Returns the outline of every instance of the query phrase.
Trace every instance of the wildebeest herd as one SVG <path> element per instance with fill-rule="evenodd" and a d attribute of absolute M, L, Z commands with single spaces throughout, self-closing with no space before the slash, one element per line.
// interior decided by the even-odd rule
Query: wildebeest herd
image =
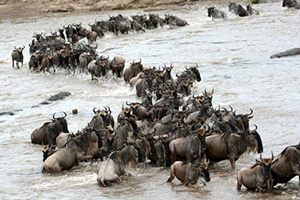
<path fill-rule="evenodd" d="M 158 67 L 143 66 L 142 60 L 132 62 L 129 67 L 125 69 L 125 58 L 116 55 L 111 61 L 108 56 L 97 55 L 95 42 L 97 37 L 103 37 L 106 32 L 110 31 L 117 35 L 119 33 L 126 34 L 130 31 L 143 31 L 156 28 L 165 24 L 180 26 L 186 26 L 187 22 L 175 16 L 166 15 L 164 20 L 156 15 L 150 14 L 148 19 L 145 15 L 133 16 L 129 19 L 120 15 L 111 18 L 107 21 L 97 21 L 90 25 L 91 30 L 87 30 L 79 24 L 71 24 L 62 28 L 48 36 L 38 33 L 34 34 L 35 38 L 30 45 L 31 57 L 29 63 L 29 68 L 39 71 L 49 71 L 52 66 L 55 72 L 54 66 L 69 69 L 79 69 L 91 73 L 92 81 L 96 77 L 106 76 L 109 70 L 118 77 L 123 77 L 125 81 L 131 88 L 135 87 L 137 96 L 141 98 L 141 102 L 124 102 L 116 120 L 113 116 L 110 107 L 106 105 L 101 109 L 93 108 L 94 117 L 88 122 L 86 127 L 74 134 L 69 132 L 65 113 L 57 118 L 58 113 L 53 113 L 53 121 L 44 123 L 40 128 L 35 129 L 31 135 L 31 143 L 43 145 L 43 172 L 54 174 L 70 169 L 81 161 L 100 160 L 98 171 L 97 181 L 100 186 L 109 186 L 119 182 L 128 163 L 146 165 L 161 167 L 170 167 L 170 176 L 167 182 L 171 182 L 176 177 L 185 185 L 197 183 L 200 177 L 204 177 L 204 181 L 210 181 L 209 166 L 216 162 L 229 160 L 233 171 L 236 164 L 241 155 L 251 152 L 263 153 L 263 144 L 256 125 L 252 130 L 248 123 L 253 116 L 253 109 L 248 113 L 237 114 L 233 107 L 226 108 L 214 107 L 212 101 L 214 90 L 210 91 L 205 90 L 196 95 L 191 93 L 194 81 L 201 82 L 201 75 L 196 65 L 176 74 L 176 78 L 171 75 L 173 65 Z M 259 191 L 271 191 L 274 186 L 279 183 L 286 183 L 296 176 L 300 176 L 300 143 L 286 147 L 280 154 L 264 159 L 261 154 L 253 166 L 244 168 L 237 172 L 237 190 L 243 185 L 248 189 L 255 189 Z M 250 6 L 246 10 L 234 3 L 228 8 L 240 16 L 252 15 L 253 11 Z M 14 68 L 14 61 L 23 63 L 23 47 L 15 48 L 12 56 Z M 226 14 L 209 7 L 208 14 L 214 18 L 226 18 Z M 285 0 L 283 6 L 292 5 Z"/>

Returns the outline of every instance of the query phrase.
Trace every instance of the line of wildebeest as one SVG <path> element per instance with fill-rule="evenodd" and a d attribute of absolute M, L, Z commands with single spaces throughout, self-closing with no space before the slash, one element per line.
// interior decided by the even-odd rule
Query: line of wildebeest
<path fill-rule="evenodd" d="M 263 144 L 256 125 L 252 131 L 249 126 L 249 121 L 253 116 L 253 110 L 246 114 L 238 114 L 231 106 L 227 108 L 213 107 L 212 101 L 214 90 L 192 95 L 192 88 L 195 81 L 200 82 L 201 77 L 196 65 L 176 74 L 176 79 L 171 73 L 174 66 L 153 67 L 143 66 L 142 61 L 133 62 L 123 72 L 125 59 L 121 57 L 116 57 L 110 62 L 108 57 L 96 55 L 96 47 L 88 34 L 95 32 L 99 37 L 107 31 L 126 33 L 122 27 L 127 27 L 138 31 L 137 27 L 152 29 L 164 24 L 181 25 L 187 25 L 186 21 L 171 15 L 163 20 L 156 15 L 149 15 L 149 19 L 144 15 L 132 16 L 133 21 L 118 14 L 117 18 L 111 16 L 109 21 L 96 21 L 91 27 L 90 31 L 77 24 L 69 25 L 50 35 L 36 34 L 30 46 L 31 58 L 28 67 L 39 70 L 49 70 L 55 63 L 55 54 L 58 59 L 56 65 L 65 68 L 72 66 L 80 66 L 82 70 L 86 69 L 92 74 L 91 78 L 105 76 L 109 69 L 118 77 L 123 77 L 126 83 L 130 84 L 131 88 L 135 87 L 137 96 L 141 98 L 141 102 L 126 102 L 115 120 L 109 106 L 93 109 L 94 115 L 87 125 L 74 134 L 69 132 L 66 117 L 66 113 L 62 112 L 63 116 L 54 113 L 52 121 L 44 123 L 40 128 L 35 129 L 31 135 L 31 143 L 43 145 L 43 164 L 42 171 L 54 174 L 70 169 L 82 161 L 100 160 L 97 179 L 98 184 L 102 186 L 109 186 L 120 182 L 128 163 L 157 166 L 157 167 L 171 167 L 170 183 L 176 177 L 185 185 L 197 183 L 200 177 L 204 177 L 205 181 L 210 181 L 209 165 L 224 160 L 229 160 L 233 171 L 236 162 L 242 154 L 252 152 L 263 153 Z M 239 170 L 237 174 L 237 189 L 241 189 L 242 184 L 249 189 L 255 189 L 259 191 L 271 191 L 274 186 L 279 183 L 286 183 L 296 176 L 300 176 L 300 143 L 285 148 L 281 153 L 270 158 L 261 158 L 256 160 L 254 165 Z M 88 43 L 81 42 L 85 37 Z M 17 48 L 21 53 L 24 48 Z M 134 26 L 135 21 L 139 24 Z M 39 56 L 40 51 L 43 56 Z"/>

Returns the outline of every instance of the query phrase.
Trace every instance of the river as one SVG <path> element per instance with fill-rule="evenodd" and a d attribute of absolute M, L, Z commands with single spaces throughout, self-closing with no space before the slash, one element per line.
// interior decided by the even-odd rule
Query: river
<path fill-rule="evenodd" d="M 219 163 L 210 169 L 211 181 L 205 186 L 199 183 L 195 186 L 185 187 L 177 180 L 170 184 L 166 182 L 169 175 L 169 169 L 151 167 L 128 169 L 131 175 L 124 177 L 122 183 L 114 187 L 102 188 L 97 185 L 96 174 L 98 162 L 82 164 L 58 175 L 41 174 L 42 158 L 42 147 L 30 143 L 30 136 L 33 130 L 52 118 L 53 113 L 64 111 L 68 114 L 67 119 L 70 131 L 75 132 L 86 126 L 93 116 L 92 108 L 109 105 L 113 115 L 117 116 L 125 102 L 138 101 L 134 91 L 121 79 L 114 78 L 110 75 L 97 81 L 91 81 L 89 74 L 73 75 L 61 70 L 56 73 L 35 73 L 28 70 L 29 53 L 28 46 L 35 31 L 49 32 L 68 24 L 82 22 L 83 26 L 101 19 L 107 20 L 109 15 L 116 15 L 120 13 L 126 16 L 144 13 L 142 9 L 127 11 L 99 12 L 73 14 L 50 14 L 22 19 L 9 19 L 0 21 L 0 112 L 21 109 L 14 115 L 0 116 L 0 199 L 209 199 L 300 199 L 298 178 L 294 178 L 286 185 L 279 185 L 270 193 L 249 192 L 243 187 L 241 192 L 236 190 L 236 171 L 232 171 L 228 160 Z M 282 8 L 280 2 L 276 2 L 254 5 L 253 7 L 260 10 L 260 15 L 241 18 L 229 13 L 226 3 L 216 6 L 227 12 L 229 19 L 225 21 L 208 19 L 206 7 L 213 3 L 203 2 L 191 7 L 186 6 L 176 10 L 152 11 L 162 16 L 166 14 L 173 14 L 187 20 L 189 25 L 185 27 L 165 27 L 140 33 L 116 36 L 109 34 L 97 41 L 99 54 L 108 56 L 122 55 L 126 60 L 126 66 L 135 59 L 141 58 L 144 65 L 153 66 L 161 66 L 172 63 L 175 67 L 172 74 L 183 71 L 185 66 L 199 65 L 202 81 L 195 84 L 192 90 L 195 94 L 214 89 L 213 106 L 220 105 L 227 108 L 230 104 L 239 113 L 249 113 L 251 107 L 254 112 L 254 118 L 249 121 L 252 130 L 256 124 L 264 145 L 264 157 L 270 157 L 272 150 L 276 156 L 287 146 L 298 144 L 300 139 L 300 86 L 300 56 L 286 57 L 278 59 L 269 59 L 270 55 L 300 46 L 299 33 L 300 35 L 299 11 Z M 22 69 L 11 68 L 10 55 L 14 45 L 26 45 L 24 52 L 25 62 Z M 60 91 L 69 91 L 72 95 L 63 100 L 31 108 Z M 236 170 L 254 164 L 258 154 L 243 155 L 237 162 Z M 71 110 L 78 108 L 78 115 L 72 115 Z"/>

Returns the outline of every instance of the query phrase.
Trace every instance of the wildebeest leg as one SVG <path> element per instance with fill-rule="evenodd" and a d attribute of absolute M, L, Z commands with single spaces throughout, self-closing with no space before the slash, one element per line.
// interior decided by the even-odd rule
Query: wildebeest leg
<path fill-rule="evenodd" d="M 236 159 L 232 158 L 229 157 L 230 162 L 231 164 L 232 170 L 235 170 L 235 160 Z"/>
<path fill-rule="evenodd" d="M 12 66 L 14 69 L 14 59 L 12 59 Z"/>

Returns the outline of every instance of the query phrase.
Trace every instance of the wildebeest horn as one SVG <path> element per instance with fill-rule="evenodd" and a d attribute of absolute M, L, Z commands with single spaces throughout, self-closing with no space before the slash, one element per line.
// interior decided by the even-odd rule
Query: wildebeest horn
<path fill-rule="evenodd" d="M 250 114 L 246 114 L 249 116 L 253 114 L 253 111 L 250 107 L 250 112 L 251 110 Z"/>
<path fill-rule="evenodd" d="M 130 106 L 132 105 L 127 103 L 129 102 L 126 101 L 126 105 Z"/>
<path fill-rule="evenodd" d="M 274 158 L 273 151 L 271 151 L 271 157 L 272 155 L 271 160 L 272 162 Z"/>
<path fill-rule="evenodd" d="M 56 111 L 53 115 L 53 119 L 57 119 L 55 117 Z"/>
<path fill-rule="evenodd" d="M 22 44 L 23 48 L 21 49 L 24 49 L 26 47 L 23 45 Z"/>
<path fill-rule="evenodd" d="M 231 110 L 230 112 L 233 112 L 233 109 L 231 105 L 229 105 L 229 106 Z"/>
<path fill-rule="evenodd" d="M 139 63 L 143 62 L 142 61 L 141 58 L 138 59 L 140 60 Z"/>
<path fill-rule="evenodd" d="M 66 116 L 62 117 L 65 118 L 67 115 L 64 111 L 62 113 Z"/>
<path fill-rule="evenodd" d="M 96 111 L 96 107 L 94 107 L 93 110 L 94 114 L 98 113 Z"/>
<path fill-rule="evenodd" d="M 16 49 L 16 46 L 14 46 L 14 49 Z"/>
<path fill-rule="evenodd" d="M 257 129 L 257 125 L 254 124 L 255 128 L 255 132 Z"/>
<path fill-rule="evenodd" d="M 176 77 L 180 78 L 179 77 L 178 72 L 177 74 L 176 72 Z"/>
<path fill-rule="evenodd" d="M 111 110 L 109 106 L 107 106 L 109 114 L 111 114 Z"/>
<path fill-rule="evenodd" d="M 260 159 L 262 162 L 262 154 L 260 154 Z"/>

